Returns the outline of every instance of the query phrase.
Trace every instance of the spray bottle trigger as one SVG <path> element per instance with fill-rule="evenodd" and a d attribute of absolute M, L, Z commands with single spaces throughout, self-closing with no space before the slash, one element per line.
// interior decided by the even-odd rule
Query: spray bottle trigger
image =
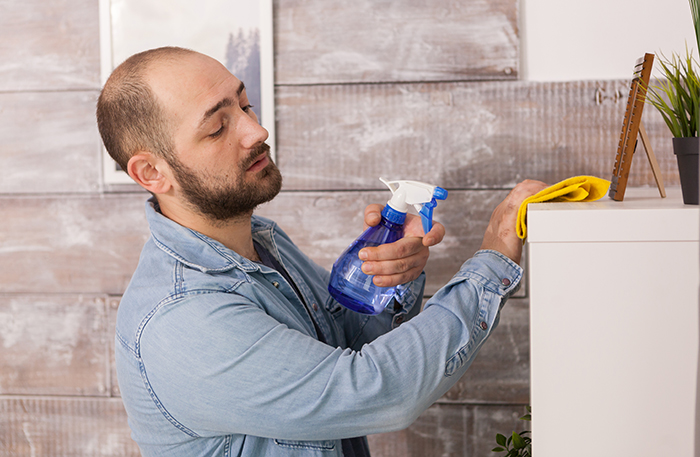
<path fill-rule="evenodd" d="M 437 205 L 437 200 L 446 200 L 448 193 L 445 189 L 436 186 L 433 191 L 433 197 L 430 201 L 425 203 L 422 205 L 415 205 L 416 209 L 421 216 L 423 227 L 424 233 L 427 234 L 432 228 L 432 218 L 433 210 Z"/>
<path fill-rule="evenodd" d="M 427 234 L 432 228 L 432 218 L 433 208 L 437 206 L 437 201 L 433 198 L 430 202 L 427 202 L 420 207 L 419 213 L 421 217 L 424 233 Z"/>

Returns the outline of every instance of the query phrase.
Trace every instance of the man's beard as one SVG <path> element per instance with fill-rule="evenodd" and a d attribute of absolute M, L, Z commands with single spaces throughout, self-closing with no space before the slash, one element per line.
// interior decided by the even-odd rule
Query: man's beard
<path fill-rule="evenodd" d="M 264 169 L 257 172 L 257 179 L 253 182 L 245 182 L 246 170 L 264 154 L 269 154 L 270 147 L 264 143 L 251 152 L 250 156 L 240 165 L 238 174 L 233 183 L 229 177 L 217 176 L 206 176 L 187 167 L 175 157 L 171 158 L 168 162 L 181 188 L 182 194 L 191 207 L 214 222 L 222 222 L 251 214 L 257 206 L 273 199 L 281 191 L 282 177 L 276 165 L 271 161 Z"/>

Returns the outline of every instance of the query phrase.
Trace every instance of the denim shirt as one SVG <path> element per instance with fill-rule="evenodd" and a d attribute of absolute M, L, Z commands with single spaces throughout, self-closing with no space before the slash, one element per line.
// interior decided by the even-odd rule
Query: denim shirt
<path fill-rule="evenodd" d="M 408 285 L 406 292 L 378 316 L 362 315 L 343 308 L 327 292 L 329 273 L 305 256 L 273 221 L 253 216 L 252 236 L 285 267 L 303 299 L 277 271 L 246 259 L 216 241 L 165 218 L 150 200 L 146 209 L 152 236 L 144 247 L 136 272 L 120 303 L 117 319 L 115 354 L 119 385 L 133 435 L 143 456 L 342 456 L 341 439 L 398 430 L 406 427 L 457 382 L 495 326 L 501 306 L 518 285 L 523 274 L 519 266 L 495 251 L 480 251 L 419 311 L 425 275 Z M 318 341 L 313 318 L 328 344 Z"/>

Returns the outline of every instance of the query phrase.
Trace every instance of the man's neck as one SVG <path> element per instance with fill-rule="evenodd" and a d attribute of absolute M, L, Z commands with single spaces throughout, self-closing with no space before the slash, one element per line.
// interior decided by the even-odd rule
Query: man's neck
<path fill-rule="evenodd" d="M 253 243 L 251 225 L 252 212 L 241 216 L 224 221 L 215 221 L 197 212 L 179 205 L 173 205 L 166 201 L 159 204 L 162 214 L 177 223 L 200 233 L 223 244 L 223 245 L 249 260 L 256 261 L 260 260 Z"/>

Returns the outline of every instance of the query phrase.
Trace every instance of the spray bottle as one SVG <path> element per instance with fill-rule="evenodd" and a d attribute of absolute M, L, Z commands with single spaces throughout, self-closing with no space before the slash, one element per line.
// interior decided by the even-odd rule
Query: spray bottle
<path fill-rule="evenodd" d="M 428 233 L 432 227 L 432 213 L 437 204 L 436 200 L 446 200 L 447 194 L 446 189 L 415 181 L 389 181 L 379 178 L 392 192 L 392 197 L 381 213 L 382 218 L 379 224 L 364 231 L 341 255 L 333 265 L 329 286 L 329 293 L 342 305 L 356 312 L 373 315 L 381 313 L 394 297 L 398 287 L 379 287 L 374 285 L 372 276 L 367 275 L 361 271 L 362 262 L 358 256 L 359 251 L 365 247 L 371 247 L 394 242 L 402 238 L 405 219 L 409 205 L 413 205 L 421 216 L 424 232 Z"/>

